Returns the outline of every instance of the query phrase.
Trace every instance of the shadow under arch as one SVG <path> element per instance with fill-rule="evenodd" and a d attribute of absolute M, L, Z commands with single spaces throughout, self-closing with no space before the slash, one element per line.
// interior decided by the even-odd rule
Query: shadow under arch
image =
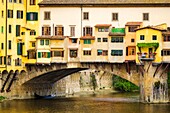
<path fill-rule="evenodd" d="M 26 85 L 34 83 L 43 83 L 52 84 L 61 79 L 67 76 L 72 74 L 83 70 L 87 70 L 89 68 L 66 68 L 64 69 L 56 70 L 49 72 L 43 74 L 33 78 L 26 82 L 21 85 Z"/>

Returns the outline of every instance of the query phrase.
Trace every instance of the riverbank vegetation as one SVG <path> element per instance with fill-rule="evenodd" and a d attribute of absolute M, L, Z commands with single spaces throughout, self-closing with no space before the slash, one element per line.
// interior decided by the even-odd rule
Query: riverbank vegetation
<path fill-rule="evenodd" d="M 0 96 L 0 101 L 4 100 L 5 98 L 6 97 Z"/>
<path fill-rule="evenodd" d="M 134 91 L 139 90 L 139 87 L 138 87 L 132 83 L 118 76 L 115 76 L 114 74 L 113 79 L 113 86 L 115 89 L 116 90 L 123 92 L 130 92 Z"/>

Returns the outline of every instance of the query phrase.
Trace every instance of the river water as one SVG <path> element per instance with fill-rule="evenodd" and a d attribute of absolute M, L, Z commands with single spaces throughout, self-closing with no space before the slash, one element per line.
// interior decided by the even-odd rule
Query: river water
<path fill-rule="evenodd" d="M 0 103 L 0 113 L 170 113 L 170 104 L 144 104 L 139 102 L 139 94 L 137 93 L 108 93 L 110 94 L 90 95 L 82 96 L 82 95 L 75 97 L 58 97 L 54 99 L 44 99 L 38 100 L 33 99 L 17 100 L 10 100 Z"/>

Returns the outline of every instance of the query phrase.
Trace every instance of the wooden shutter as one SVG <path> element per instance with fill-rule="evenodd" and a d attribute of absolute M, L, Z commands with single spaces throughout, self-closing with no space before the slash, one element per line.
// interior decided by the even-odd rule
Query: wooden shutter
<path fill-rule="evenodd" d="M 41 52 L 38 52 L 38 58 L 41 58 Z"/>
<path fill-rule="evenodd" d="M 47 58 L 50 58 L 51 56 L 51 52 L 47 52 Z"/>

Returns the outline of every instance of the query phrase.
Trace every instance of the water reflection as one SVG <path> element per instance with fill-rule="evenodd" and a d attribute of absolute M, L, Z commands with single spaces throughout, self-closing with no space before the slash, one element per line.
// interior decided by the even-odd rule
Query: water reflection
<path fill-rule="evenodd" d="M 138 94 L 134 93 L 125 93 L 123 94 L 117 94 L 97 95 L 85 96 L 64 98 L 64 97 L 60 98 L 44 100 L 18 100 L 6 101 L 2 103 L 0 103 L 0 113 L 169 113 L 170 111 L 170 104 L 143 104 L 138 102 L 139 98 Z"/>

